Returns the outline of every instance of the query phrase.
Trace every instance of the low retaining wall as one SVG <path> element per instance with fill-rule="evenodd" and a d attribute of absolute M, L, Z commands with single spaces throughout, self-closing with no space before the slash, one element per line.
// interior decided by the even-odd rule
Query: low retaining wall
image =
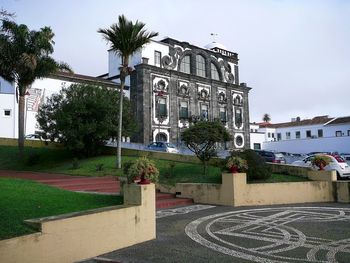
<path fill-rule="evenodd" d="M 186 183 L 176 184 L 175 191 L 179 193 L 179 197 L 193 198 L 195 202 L 201 203 L 221 205 L 242 206 L 265 205 L 298 203 L 319 202 L 330 202 L 335 200 L 333 192 L 332 180 L 336 179 L 335 172 L 326 172 L 316 179 L 321 181 L 292 182 L 280 183 L 269 183 L 247 184 L 246 179 L 246 174 L 242 173 L 234 174 L 226 173 L 222 174 L 222 184 L 196 184 Z"/>
<path fill-rule="evenodd" d="M 25 144 L 23 144 L 27 147 L 42 148 L 48 148 L 57 149 L 63 148 L 62 144 L 57 143 L 53 142 L 47 142 L 39 140 L 25 140 Z M 5 138 L 1 138 L 0 136 L 0 145 L 7 146 L 18 146 L 18 141 L 17 139 Z"/>
<path fill-rule="evenodd" d="M 266 163 L 270 168 L 272 173 L 284 174 L 288 175 L 292 175 L 304 177 L 307 177 L 309 171 L 312 171 L 312 169 L 307 167 L 303 167 L 295 166 L 287 164 L 268 163 Z"/>
<path fill-rule="evenodd" d="M 350 183 L 349 181 L 345 182 L 341 181 L 337 181 L 336 184 L 337 200 L 338 202 L 343 203 L 350 203 Z"/>
<path fill-rule="evenodd" d="M 17 262 L 36 263 L 69 263 L 89 258 L 118 249 L 122 248 L 153 239 L 156 237 L 155 213 L 155 189 L 153 184 L 149 185 L 126 185 L 124 189 L 124 206 L 118 206 L 98 209 L 52 217 L 29 220 L 27 222 L 39 228 L 41 232 L 10 239 L 0 241 L 0 262 L 13 263 Z"/>

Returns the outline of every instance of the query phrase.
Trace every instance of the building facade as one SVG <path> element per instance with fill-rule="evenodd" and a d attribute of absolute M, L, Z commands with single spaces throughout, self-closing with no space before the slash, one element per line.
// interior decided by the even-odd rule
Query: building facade
<path fill-rule="evenodd" d="M 181 42 L 171 38 L 167 38 L 159 42 L 153 41 L 131 58 L 131 66 L 135 68 L 130 77 L 130 97 L 139 127 L 139 133 L 132 139 L 136 142 L 147 144 L 153 141 L 165 141 L 177 144 L 181 144 L 181 132 L 197 120 L 220 120 L 231 133 L 234 140 L 227 145 L 231 148 L 250 148 L 248 93 L 250 89 L 245 83 L 239 83 L 238 54 L 229 51 L 223 46 L 217 43 L 211 43 L 203 49 L 185 42 Z M 117 75 L 119 71 L 116 66 L 121 64 L 120 58 L 110 51 L 109 56 L 109 77 Z"/>
<path fill-rule="evenodd" d="M 260 143 L 262 149 L 294 153 L 325 152 L 333 152 L 346 153 L 350 152 L 350 117 L 340 117 L 318 116 L 311 119 L 302 120 L 299 118 L 294 118 L 289 122 L 273 124 L 268 123 L 256 124 L 251 124 L 251 133 L 258 133 L 263 134 L 264 139 L 261 143 L 261 138 L 251 137 L 253 147 Z M 253 138 L 257 138 L 255 142 Z"/>

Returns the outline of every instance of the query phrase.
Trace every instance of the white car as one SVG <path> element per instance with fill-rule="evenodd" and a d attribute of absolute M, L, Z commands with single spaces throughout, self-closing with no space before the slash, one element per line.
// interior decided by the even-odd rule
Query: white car
<path fill-rule="evenodd" d="M 147 147 L 148 150 L 157 151 L 167 152 L 172 153 L 179 153 L 179 152 L 175 145 L 171 144 L 172 143 L 162 142 L 154 142 L 150 144 Z"/>
<path fill-rule="evenodd" d="M 325 170 L 336 170 L 337 172 L 337 177 L 338 179 L 345 178 L 349 178 L 350 176 L 350 166 L 346 163 L 344 159 L 339 156 L 335 156 L 322 154 L 324 156 L 328 156 L 331 160 L 331 161 L 326 167 L 325 165 Z M 296 166 L 307 167 L 313 167 L 311 163 L 311 161 L 315 155 L 310 155 L 303 159 L 304 160 L 299 160 L 292 163 L 292 165 Z"/>

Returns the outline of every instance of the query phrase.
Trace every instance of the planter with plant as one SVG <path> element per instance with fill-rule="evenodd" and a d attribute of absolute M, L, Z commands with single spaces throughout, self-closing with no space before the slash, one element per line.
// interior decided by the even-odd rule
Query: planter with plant
<path fill-rule="evenodd" d="M 159 172 L 154 163 L 150 160 L 145 157 L 144 157 L 137 159 L 127 170 L 127 174 L 128 182 L 132 182 L 139 181 L 138 184 L 148 184 L 152 182 L 155 183 L 158 181 Z"/>
<path fill-rule="evenodd" d="M 317 155 L 313 157 L 311 161 L 311 164 L 315 167 L 319 168 L 319 170 L 324 170 L 324 167 L 328 165 L 331 161 L 331 160 L 328 156 L 322 155 Z"/>
<path fill-rule="evenodd" d="M 226 168 L 228 168 L 232 173 L 245 172 L 248 168 L 247 161 L 239 157 L 232 156 L 228 158 L 226 164 Z"/>

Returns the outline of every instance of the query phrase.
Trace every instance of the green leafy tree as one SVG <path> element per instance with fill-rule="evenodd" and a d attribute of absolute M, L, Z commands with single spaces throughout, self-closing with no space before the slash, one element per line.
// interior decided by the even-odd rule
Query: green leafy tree
<path fill-rule="evenodd" d="M 6 19 L 2 19 L 2 24 L 0 30 L 0 76 L 10 82 L 16 82 L 16 93 L 19 98 L 19 103 L 18 118 L 19 122 L 18 129 L 18 144 L 21 156 L 23 152 L 24 142 L 24 124 L 25 102 L 25 96 L 27 91 L 33 82 L 37 79 L 46 77 L 58 70 L 72 71 L 67 64 L 57 62 L 50 56 L 54 51 L 53 47 L 54 43 L 53 39 L 54 34 L 49 27 L 42 28 L 38 31 L 29 30 L 27 26 L 22 24 L 19 25 Z"/>
<path fill-rule="evenodd" d="M 204 169 L 204 174 L 207 175 L 207 169 L 209 160 L 217 155 L 217 143 L 227 142 L 232 139 L 229 133 L 225 127 L 221 123 L 217 121 L 212 122 L 206 121 L 199 121 L 187 129 L 182 133 L 182 139 L 188 148 L 193 152 L 194 152 L 199 159 L 203 163 Z"/>
<path fill-rule="evenodd" d="M 126 77 L 130 74 L 131 70 L 129 66 L 129 62 L 130 56 L 142 48 L 145 44 L 149 43 L 152 38 L 159 34 L 155 32 L 150 32 L 150 33 L 145 30 L 145 24 L 139 21 L 133 22 L 128 20 L 123 14 L 118 17 L 118 22 L 110 26 L 110 28 L 104 29 L 99 29 L 97 33 L 101 33 L 104 39 L 110 44 L 111 48 L 115 53 L 121 57 L 122 63 L 120 67 L 120 79 L 121 83 L 120 88 L 121 95 L 123 92 Z M 119 109 L 119 122 L 118 135 L 117 160 L 116 164 L 119 169 L 121 168 L 121 142 L 123 111 L 123 96 L 120 96 Z"/>
<path fill-rule="evenodd" d="M 98 86 L 78 84 L 73 84 L 68 87 L 63 89 L 57 94 L 53 94 L 40 108 L 37 117 L 38 122 L 41 129 L 43 138 L 63 143 L 67 148 L 77 154 L 88 156 L 96 155 L 107 140 L 116 134 L 118 125 L 118 111 L 115 106 L 119 99 L 119 92 L 116 90 L 98 87 Z M 126 97 L 125 102 L 125 110 L 128 116 L 123 123 L 123 136 L 130 136 L 135 129 L 137 123 L 133 120 L 129 101 Z"/>
<path fill-rule="evenodd" d="M 271 118 L 269 114 L 265 113 L 263 116 L 263 119 L 261 119 L 265 122 L 270 122 L 271 120 Z"/>

